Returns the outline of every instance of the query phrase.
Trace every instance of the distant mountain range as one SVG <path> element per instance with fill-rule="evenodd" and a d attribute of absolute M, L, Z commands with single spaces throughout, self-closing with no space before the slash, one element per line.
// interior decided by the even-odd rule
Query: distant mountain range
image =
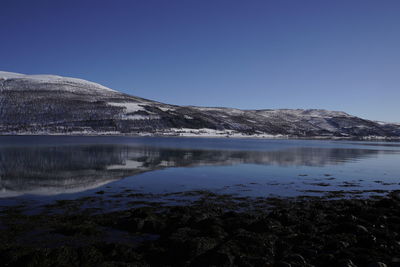
<path fill-rule="evenodd" d="M 0 134 L 37 134 L 126 135 L 199 136 L 263 137 L 346 138 L 400 138 L 400 125 L 373 121 L 350 115 L 344 112 L 315 109 L 283 109 L 243 110 L 231 108 L 215 107 L 202 107 L 170 105 L 129 95 L 110 89 L 99 84 L 79 79 L 50 75 L 27 75 L 0 71 Z"/>

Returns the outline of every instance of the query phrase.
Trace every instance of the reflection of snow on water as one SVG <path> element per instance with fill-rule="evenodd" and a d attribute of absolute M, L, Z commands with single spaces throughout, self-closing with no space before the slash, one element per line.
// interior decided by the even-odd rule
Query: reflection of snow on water
<path fill-rule="evenodd" d="M 312 195 L 320 195 L 326 192 L 347 191 L 385 190 L 398 189 L 400 186 L 397 180 L 400 175 L 400 171 L 397 167 L 400 154 L 400 147 L 398 143 L 376 143 L 288 140 L 224 139 L 178 138 L 81 137 L 26 137 L 0 137 L 0 198 L 10 198 L 24 195 L 24 198 L 53 196 L 66 194 L 70 197 L 94 194 L 98 190 L 106 190 L 106 186 L 117 192 L 120 187 L 139 189 L 144 193 L 160 193 L 196 190 L 210 190 L 218 192 L 248 196 L 265 196 L 273 194 L 279 196 Z"/>
<path fill-rule="evenodd" d="M 109 170 L 127 169 L 134 169 L 141 168 L 143 167 L 143 163 L 138 161 L 132 160 L 127 160 L 123 163 L 125 164 L 117 165 L 112 165 L 105 167 Z"/>

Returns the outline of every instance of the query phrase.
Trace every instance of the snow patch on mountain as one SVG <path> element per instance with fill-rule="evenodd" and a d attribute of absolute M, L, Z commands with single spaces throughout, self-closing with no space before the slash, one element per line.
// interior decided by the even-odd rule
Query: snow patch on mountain
<path fill-rule="evenodd" d="M 202 107 L 192 106 L 188 106 L 188 107 L 205 112 L 221 112 L 228 113 L 234 115 L 241 115 L 245 113 L 247 111 L 243 110 L 234 108 L 218 107 Z"/>
<path fill-rule="evenodd" d="M 44 83 L 63 84 L 70 84 L 79 86 L 90 87 L 98 89 L 101 89 L 109 91 L 116 92 L 118 92 L 114 90 L 96 83 L 81 79 L 75 78 L 65 77 L 54 75 L 29 75 L 17 73 L 10 72 L 0 71 L 0 80 L 4 80 L 21 79 L 30 80 L 34 82 Z"/>
<path fill-rule="evenodd" d="M 144 165 L 143 162 L 138 161 L 134 160 L 126 159 L 123 165 L 111 165 L 106 167 L 107 170 L 120 170 L 127 169 L 125 170 L 138 169 L 147 169 L 142 165 Z"/>
<path fill-rule="evenodd" d="M 123 114 L 121 114 L 121 119 L 126 120 L 153 120 L 161 118 L 158 115 L 148 111 L 145 108 L 146 104 L 144 103 L 123 102 L 109 102 L 108 105 L 125 108 L 124 109 Z M 144 114 L 134 114 L 140 111 L 143 111 Z"/>
<path fill-rule="evenodd" d="M 303 117 L 318 117 L 323 118 L 344 117 L 352 117 L 352 116 L 344 112 L 338 111 L 331 111 L 320 109 L 278 109 L 274 110 L 257 110 L 257 111 L 260 115 L 267 116 L 273 116 L 278 114 L 280 115 L 284 114 L 288 116 Z"/>
<path fill-rule="evenodd" d="M 168 136 L 194 137 L 221 137 L 244 138 L 288 138 L 288 135 L 277 134 L 277 135 L 261 133 L 257 133 L 250 135 L 246 134 L 233 130 L 218 130 L 206 128 L 195 129 L 191 128 L 171 128 L 166 131 L 157 132 L 157 135 Z"/>
<path fill-rule="evenodd" d="M 127 113 L 131 113 L 139 111 L 143 111 L 146 109 L 142 106 L 144 104 L 141 103 L 123 102 L 124 103 L 110 102 L 107 104 L 113 106 L 121 107 L 125 108 L 125 112 Z"/>
<path fill-rule="evenodd" d="M 159 116 L 155 115 L 126 115 L 122 117 L 123 119 L 130 120 L 155 120 L 160 118 Z"/>
<path fill-rule="evenodd" d="M 159 108 L 159 109 L 165 112 L 174 111 L 177 109 L 170 107 L 163 107 L 161 106 L 157 108 Z"/>

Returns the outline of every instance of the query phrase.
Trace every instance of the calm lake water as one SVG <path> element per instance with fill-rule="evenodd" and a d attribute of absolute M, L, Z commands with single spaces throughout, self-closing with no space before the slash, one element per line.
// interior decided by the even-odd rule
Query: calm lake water
<path fill-rule="evenodd" d="M 45 201 L 57 199 L 72 199 L 95 194 L 101 190 L 108 194 L 129 191 L 158 194 L 196 190 L 210 190 L 217 193 L 236 194 L 243 196 L 283 196 L 322 195 L 330 191 L 342 191 L 369 194 L 377 190 L 387 190 L 400 189 L 400 143 L 394 142 L 321 141 L 293 140 L 229 139 L 188 138 L 75 137 L 53 136 L 2 136 L 0 140 L 0 206 L 17 201 Z"/>

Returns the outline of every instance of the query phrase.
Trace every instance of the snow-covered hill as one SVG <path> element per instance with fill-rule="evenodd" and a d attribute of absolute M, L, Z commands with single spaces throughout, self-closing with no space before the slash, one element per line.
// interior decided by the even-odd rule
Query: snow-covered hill
<path fill-rule="evenodd" d="M 218 136 L 251 136 L 268 137 L 277 136 L 302 137 L 400 137 L 400 126 L 362 119 L 340 111 L 288 109 L 268 110 L 244 110 L 229 108 L 184 106 L 170 105 L 124 94 L 95 83 L 79 79 L 50 75 L 28 75 L 6 72 L 0 72 L 0 133 L 5 134 L 124 134 L 157 135 L 174 135 L 195 136 L 199 135 Z"/>

